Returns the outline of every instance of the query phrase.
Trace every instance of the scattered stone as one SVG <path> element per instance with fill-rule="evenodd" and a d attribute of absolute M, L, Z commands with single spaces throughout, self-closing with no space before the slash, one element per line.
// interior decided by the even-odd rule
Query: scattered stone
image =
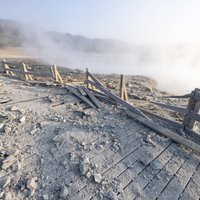
<path fill-rule="evenodd" d="M 19 155 L 20 151 L 19 150 L 15 148 L 11 148 L 11 149 L 6 150 L 6 155 L 11 155 L 15 156 Z"/>
<path fill-rule="evenodd" d="M 32 135 L 38 130 L 36 129 L 32 129 L 34 130 L 30 131 L 30 135 Z"/>
<path fill-rule="evenodd" d="M 4 184 L 3 187 L 4 188 L 6 188 L 9 184 L 11 181 L 11 179 L 9 177 Z"/>
<path fill-rule="evenodd" d="M 159 162 L 151 162 L 150 165 L 153 169 L 158 170 L 162 169 L 163 167 L 163 165 Z"/>
<path fill-rule="evenodd" d="M 7 169 L 13 165 L 17 160 L 15 156 L 13 155 L 11 155 L 7 157 L 3 162 L 2 169 L 6 170 Z"/>
<path fill-rule="evenodd" d="M 70 161 L 74 161 L 76 156 L 75 155 L 74 153 L 70 153 Z"/>
<path fill-rule="evenodd" d="M 101 174 L 94 174 L 94 180 L 96 183 L 100 183 L 101 182 L 103 177 L 102 176 Z"/>
<path fill-rule="evenodd" d="M 63 140 L 63 139 L 62 135 L 56 135 L 53 139 L 53 141 L 57 143 L 61 143 Z"/>
<path fill-rule="evenodd" d="M 13 108 L 12 106 L 10 110 L 13 111 L 20 111 L 20 108 L 16 106 L 13 106 Z"/>
<path fill-rule="evenodd" d="M 49 195 L 48 194 L 44 194 L 43 197 L 44 200 L 48 200 L 49 199 Z"/>
<path fill-rule="evenodd" d="M 116 200 L 117 198 L 117 194 L 113 192 L 109 192 L 106 196 L 106 199 L 111 200 Z"/>
<path fill-rule="evenodd" d="M 60 198 L 65 199 L 66 199 L 67 195 L 68 197 L 69 192 L 66 186 L 63 186 L 62 190 L 61 188 Z"/>
<path fill-rule="evenodd" d="M 82 175 L 86 175 L 87 171 L 88 173 L 89 168 L 88 164 L 83 162 L 80 162 L 79 165 L 79 170 Z"/>
<path fill-rule="evenodd" d="M 35 178 L 30 178 L 32 179 L 28 180 L 27 184 L 27 188 L 31 190 L 35 190 L 37 187 L 37 183 L 35 182 Z"/>
<path fill-rule="evenodd" d="M 20 123 L 24 123 L 26 121 L 26 117 L 24 116 L 20 118 Z"/>
<path fill-rule="evenodd" d="M 84 157 L 80 160 L 79 165 L 79 170 L 82 175 L 87 175 L 85 174 L 89 171 L 90 167 L 90 163 L 89 158 L 85 157 Z"/>

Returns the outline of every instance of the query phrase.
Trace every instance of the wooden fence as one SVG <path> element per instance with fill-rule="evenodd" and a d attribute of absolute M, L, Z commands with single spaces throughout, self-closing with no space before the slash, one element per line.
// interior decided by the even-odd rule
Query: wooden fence
<path fill-rule="evenodd" d="M 180 96 L 169 96 L 165 98 L 189 98 L 187 108 L 178 106 L 168 105 L 163 103 L 157 102 L 150 102 L 160 107 L 171 111 L 177 113 L 184 115 L 182 122 L 182 123 L 162 117 L 156 114 L 143 109 L 134 107 L 136 113 L 142 116 L 142 114 L 146 118 L 148 117 L 155 118 L 169 124 L 187 131 L 195 133 L 194 130 L 195 122 L 200 122 L 200 116 L 199 112 L 200 108 L 200 89 L 196 89 L 189 94 Z M 115 95 L 114 100 L 119 101 L 124 105 L 126 104 L 126 106 L 129 105 L 128 100 L 125 83 L 125 79 L 124 75 L 121 75 L 120 78 L 120 95 L 119 93 L 120 99 L 116 96 Z M 98 85 L 101 86 L 103 85 L 88 71 L 90 70 L 86 70 L 86 77 L 87 87 L 91 90 L 91 86 L 95 87 L 99 89 Z M 103 93 L 107 93 L 104 88 L 100 88 Z M 140 111 L 140 113 L 137 112 Z"/>
<path fill-rule="evenodd" d="M 78 98 L 84 102 L 91 107 L 96 108 L 101 108 L 101 103 L 96 99 L 98 98 L 103 99 L 108 102 L 117 104 L 123 107 L 128 116 L 132 117 L 135 120 L 147 127 L 161 134 L 170 138 L 175 141 L 188 147 L 200 153 L 200 146 L 196 143 L 186 138 L 179 135 L 175 132 L 167 128 L 162 127 L 152 119 L 155 118 L 173 126 L 181 128 L 192 133 L 197 134 L 193 129 L 196 121 L 200 122 L 200 116 L 199 112 L 200 106 L 200 89 L 196 89 L 189 94 L 181 96 L 169 96 L 165 98 L 189 98 L 188 105 L 187 107 L 181 107 L 170 105 L 165 104 L 158 102 L 150 102 L 162 108 L 170 110 L 175 112 L 184 115 L 182 123 L 181 123 L 165 118 L 133 105 L 128 102 L 128 97 L 126 89 L 125 78 L 122 74 L 121 76 L 120 83 L 120 91 L 119 96 L 112 93 L 110 90 L 103 86 L 101 82 L 93 75 L 92 75 L 87 68 L 86 73 L 86 78 L 87 88 L 83 86 L 73 87 L 75 86 L 65 85 L 66 90 L 67 89 Z M 16 76 L 17 73 L 24 76 L 25 80 L 32 81 L 35 76 L 42 76 L 47 77 L 51 76 L 54 81 L 59 82 L 59 85 L 64 85 L 62 78 L 56 66 L 57 65 L 50 66 L 49 73 L 41 73 L 32 71 L 28 68 L 26 64 L 16 64 L 5 62 L 1 62 L 5 73 L 9 76 Z M 89 99 L 91 99 L 93 103 L 91 103 Z M 16 66 L 19 68 L 12 68 Z M 18 69 L 21 68 L 22 70 Z M 88 100 L 87 95 L 89 98 Z"/>
<path fill-rule="evenodd" d="M 120 75 L 120 89 L 119 96 L 109 93 L 110 97 L 116 101 L 120 102 L 121 105 L 124 105 L 132 111 L 146 118 L 150 118 L 149 117 L 158 119 L 174 126 L 179 127 L 187 131 L 194 131 L 195 122 L 200 122 L 200 116 L 199 112 L 200 108 L 200 89 L 196 89 L 189 94 L 180 96 L 168 96 L 165 98 L 189 98 L 187 107 L 182 107 L 170 105 L 158 102 L 150 102 L 162 108 L 184 115 L 182 123 L 165 118 L 158 115 L 150 112 L 141 108 L 138 108 L 128 103 L 128 97 L 126 89 L 125 79 L 124 75 Z M 7 75 L 12 76 L 16 76 L 17 73 L 23 76 L 25 80 L 33 80 L 33 77 L 49 77 L 56 82 L 63 84 L 63 80 L 58 70 L 56 65 L 49 66 L 49 72 L 36 72 L 32 70 L 27 70 L 30 68 L 27 64 L 21 63 L 23 64 L 18 64 L 2 61 L 2 65 L 4 70 Z M 95 84 L 101 86 L 102 92 L 108 95 L 108 92 L 103 86 L 98 79 L 89 72 L 89 69 L 86 69 L 86 78 L 87 88 L 91 89 L 97 93 Z"/>
<path fill-rule="evenodd" d="M 6 75 L 11 76 L 15 76 L 16 74 L 23 75 L 26 81 L 27 80 L 33 80 L 34 75 L 35 77 L 50 77 L 50 73 L 51 74 L 51 78 L 56 82 L 61 83 L 63 83 L 63 80 L 58 70 L 56 65 L 49 66 L 49 73 L 45 72 L 37 72 L 28 70 L 29 66 L 29 65 L 23 63 L 21 64 L 17 64 L 4 61 L 2 61 L 2 66 L 6 74 Z M 22 70 L 18 69 L 21 68 L 22 68 Z M 16 68 L 17 66 L 17 70 Z"/>

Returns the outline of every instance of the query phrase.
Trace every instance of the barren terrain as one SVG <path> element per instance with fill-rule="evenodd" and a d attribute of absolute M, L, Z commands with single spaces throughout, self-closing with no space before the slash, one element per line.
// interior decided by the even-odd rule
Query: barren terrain
<path fill-rule="evenodd" d="M 122 199 L 126 200 L 141 199 L 199 199 L 200 193 L 200 156 L 188 149 L 136 122 L 125 114 L 122 108 L 111 103 L 101 101 L 101 109 L 90 108 L 84 103 L 63 87 L 50 84 L 44 85 L 17 80 L 0 76 L 0 199 L 11 200 L 26 199 L 51 200 L 58 199 L 90 200 L 101 199 Z M 156 81 L 150 78 L 142 76 L 126 76 L 126 82 L 129 101 L 135 105 L 170 119 L 180 121 L 182 116 L 173 114 L 169 111 L 165 111 L 149 102 L 156 101 L 185 106 L 187 105 L 187 100 L 168 99 L 164 98 L 168 93 L 156 89 Z M 60 68 L 64 81 L 72 85 L 84 85 L 85 75 L 83 71 Z M 115 93 L 119 94 L 119 75 L 96 75 L 103 84 Z M 16 53 L 17 60 L 14 55 L 10 61 L 15 62 L 38 63 L 29 59 L 23 59 Z M 199 138 L 194 138 L 190 135 L 185 135 L 178 129 L 178 133 L 199 142 Z M 38 71 L 47 71 L 50 69 L 38 67 Z M 48 81 L 41 78 L 36 78 L 41 82 Z M 2 54 L 2 58 L 9 58 Z"/>

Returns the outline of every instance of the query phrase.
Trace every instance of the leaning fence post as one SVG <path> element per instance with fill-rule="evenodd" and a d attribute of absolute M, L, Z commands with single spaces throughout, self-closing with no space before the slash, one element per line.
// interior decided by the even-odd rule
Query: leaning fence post
<path fill-rule="evenodd" d="M 200 109 L 200 100 L 197 100 L 195 97 L 197 93 L 200 93 L 200 90 L 196 88 L 191 94 L 192 94 L 189 100 L 187 108 L 189 110 L 188 113 L 188 114 L 187 113 L 184 117 L 183 121 L 184 129 L 187 128 L 193 129 L 195 124 L 195 120 L 188 116 L 189 112 L 190 113 L 192 111 L 196 113 L 198 113 Z"/>
<path fill-rule="evenodd" d="M 128 101 L 127 92 L 125 82 L 125 78 L 123 74 L 121 74 L 120 77 L 120 98 L 121 98 L 126 101 Z"/>
<path fill-rule="evenodd" d="M 15 74 L 11 71 L 10 70 L 9 65 L 8 67 L 8 63 L 7 65 L 4 59 L 2 62 L 4 69 L 5 67 L 6 73 L 7 75 L 11 75 L 14 76 Z"/>
<path fill-rule="evenodd" d="M 25 76 L 25 80 L 33 80 L 32 76 L 28 74 L 28 71 L 25 64 L 23 63 L 22 63 L 24 71 Z"/>
<path fill-rule="evenodd" d="M 90 89 L 91 87 L 91 86 L 88 82 L 89 78 L 90 79 L 88 74 L 89 70 L 90 69 L 86 68 L 86 74 L 87 88 Z"/>
<path fill-rule="evenodd" d="M 56 67 L 55 63 L 51 69 L 52 71 L 52 75 L 56 82 L 63 83 L 64 83 L 62 78 L 60 74 L 57 69 L 57 65 Z"/>

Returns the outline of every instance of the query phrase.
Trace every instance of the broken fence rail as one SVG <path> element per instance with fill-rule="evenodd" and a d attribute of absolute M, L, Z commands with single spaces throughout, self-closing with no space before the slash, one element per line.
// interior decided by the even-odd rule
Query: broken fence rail
<path fill-rule="evenodd" d="M 26 81 L 27 80 L 33 80 L 32 76 L 45 77 L 53 78 L 55 81 L 63 84 L 63 80 L 58 70 L 56 65 L 50 66 L 50 71 L 45 73 L 46 72 L 40 72 L 28 71 L 26 67 L 26 66 L 30 66 L 23 63 L 22 64 L 18 64 L 2 61 L 2 66 L 6 72 L 7 75 L 11 75 L 11 76 L 15 77 L 15 73 L 24 75 Z M 24 69 L 22 70 L 11 68 L 8 66 L 17 67 L 21 67 Z M 52 73 L 52 77 L 51 75 Z"/>
<path fill-rule="evenodd" d="M 168 137 L 174 141 L 186 146 L 199 153 L 200 153 L 200 145 L 199 145 L 192 141 L 184 137 L 183 137 L 172 131 L 159 125 L 152 120 L 147 117 L 143 117 L 146 116 L 146 115 L 155 117 L 165 121 L 166 122 L 171 123 L 179 128 L 185 127 L 184 126 L 184 125 L 177 122 L 172 121 L 159 116 L 155 114 L 149 112 L 142 109 L 139 109 L 133 106 L 120 98 L 113 94 L 105 88 L 102 85 L 99 81 L 97 82 L 96 83 L 96 79 L 91 77 L 93 79 L 91 80 L 87 79 L 86 82 L 93 86 L 105 94 L 111 99 L 115 101 L 116 103 L 121 105 L 125 107 L 126 108 L 125 112 L 135 120 L 144 125 L 161 134 Z M 186 126 L 186 130 L 189 130 L 195 134 L 197 134 L 187 127 Z M 137 113 L 138 109 L 142 115 Z M 178 108 L 181 110 L 182 112 L 182 108 Z"/>

